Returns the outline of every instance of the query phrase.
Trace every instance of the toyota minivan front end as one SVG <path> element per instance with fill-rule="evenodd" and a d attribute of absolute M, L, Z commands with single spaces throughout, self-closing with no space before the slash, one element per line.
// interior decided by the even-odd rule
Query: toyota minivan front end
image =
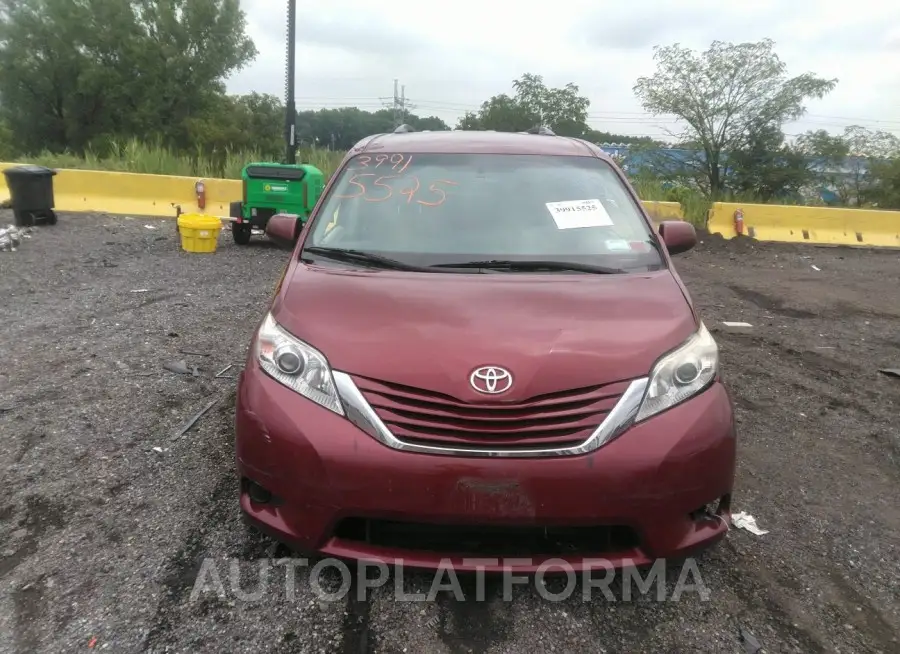
<path fill-rule="evenodd" d="M 719 540 L 728 529 L 736 450 L 732 403 L 720 377 L 717 345 L 695 311 L 669 257 L 694 243 L 689 224 L 664 223 L 657 233 L 620 170 L 594 146 L 578 140 L 544 135 L 452 132 L 386 135 L 367 139 L 350 153 L 326 189 L 295 248 L 271 306 L 254 335 L 239 383 L 236 411 L 236 451 L 243 514 L 253 525 L 304 552 L 429 568 L 450 560 L 457 570 L 536 570 L 550 559 L 576 567 L 642 565 L 663 558 L 684 557 Z"/>

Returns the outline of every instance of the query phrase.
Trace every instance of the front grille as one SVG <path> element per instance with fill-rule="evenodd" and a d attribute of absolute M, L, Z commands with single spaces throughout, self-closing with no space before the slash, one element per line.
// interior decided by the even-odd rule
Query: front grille
<path fill-rule="evenodd" d="M 408 443 L 444 446 L 523 448 L 542 447 L 567 447 L 581 444 L 598 427 L 628 387 L 627 381 L 536 396 L 520 402 L 489 402 L 467 403 L 446 395 L 402 385 L 355 376 L 354 381 L 368 402 L 395 437 Z"/>
<path fill-rule="evenodd" d="M 520 556 L 589 556 L 627 551 L 640 545 L 637 533 L 629 527 L 620 525 L 564 526 L 510 526 L 433 524 L 354 518 L 346 518 L 337 524 L 334 534 L 336 538 L 396 549 L 475 556 L 511 557 Z"/>

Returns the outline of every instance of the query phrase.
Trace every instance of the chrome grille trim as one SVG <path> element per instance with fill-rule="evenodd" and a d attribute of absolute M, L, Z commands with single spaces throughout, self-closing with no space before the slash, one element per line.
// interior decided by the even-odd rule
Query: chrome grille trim
<path fill-rule="evenodd" d="M 333 370 L 333 378 L 348 419 L 361 430 L 388 447 L 397 450 L 427 454 L 455 456 L 509 458 L 526 458 L 576 456 L 592 452 L 614 439 L 632 425 L 644 396 L 649 379 L 643 378 L 632 381 L 612 409 L 597 428 L 579 445 L 560 448 L 503 448 L 494 446 L 484 447 L 440 446 L 406 442 L 396 437 L 381 420 L 348 374 Z"/>

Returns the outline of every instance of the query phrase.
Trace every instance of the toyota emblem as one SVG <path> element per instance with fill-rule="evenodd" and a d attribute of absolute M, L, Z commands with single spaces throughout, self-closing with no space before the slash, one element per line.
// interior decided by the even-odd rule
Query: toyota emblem
<path fill-rule="evenodd" d="M 485 366 L 475 369 L 470 376 L 470 385 L 477 391 L 484 394 L 500 394 L 510 389 L 513 382 L 512 374 L 507 370 L 503 368 L 492 366 Z"/>

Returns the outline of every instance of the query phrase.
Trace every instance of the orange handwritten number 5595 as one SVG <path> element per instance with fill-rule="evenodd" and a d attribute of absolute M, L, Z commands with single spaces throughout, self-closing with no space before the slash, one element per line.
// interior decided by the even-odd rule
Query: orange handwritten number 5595
<path fill-rule="evenodd" d="M 373 185 L 387 190 L 387 194 L 381 197 L 365 197 L 364 200 L 371 202 L 382 202 L 391 198 L 393 194 L 393 190 L 391 186 L 382 181 L 395 178 L 399 175 L 386 175 L 378 177 L 374 182 Z"/>
<path fill-rule="evenodd" d="M 429 186 L 429 190 L 433 193 L 440 195 L 440 199 L 435 202 L 428 202 L 421 200 L 417 200 L 418 203 L 425 206 L 438 206 L 444 203 L 446 199 L 446 192 L 442 189 L 436 186 L 438 184 L 445 184 L 455 186 L 459 184 L 448 180 L 437 180 Z"/>
<path fill-rule="evenodd" d="M 357 181 L 360 177 L 376 176 L 376 173 L 364 173 L 360 174 L 356 174 L 350 177 L 348 181 L 348 185 L 353 185 L 361 189 L 357 193 L 350 195 L 336 195 L 335 197 L 339 199 L 353 199 L 365 195 L 367 189 L 361 182 Z"/>

